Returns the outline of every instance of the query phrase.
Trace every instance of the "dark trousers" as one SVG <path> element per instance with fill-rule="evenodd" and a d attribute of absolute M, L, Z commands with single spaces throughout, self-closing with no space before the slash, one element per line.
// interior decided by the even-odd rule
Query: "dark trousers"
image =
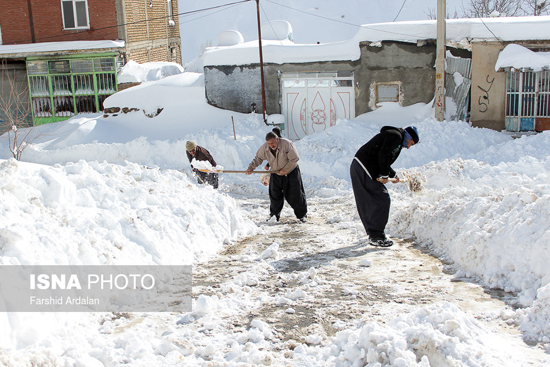
<path fill-rule="evenodd" d="M 196 170 L 195 172 L 197 176 L 198 183 L 203 184 L 207 183 L 211 185 L 215 189 L 219 188 L 218 187 L 218 183 L 219 177 L 218 179 L 219 174 L 217 173 L 209 173 Z"/>
<path fill-rule="evenodd" d="M 350 175 L 357 208 L 360 218 L 367 233 L 371 239 L 378 239 L 386 237 L 384 232 L 388 221 L 391 201 L 388 191 L 384 184 L 370 178 L 360 164 L 354 159 L 350 167 Z"/>
<path fill-rule="evenodd" d="M 305 217 L 307 213 L 307 207 L 306 198 L 299 167 L 297 166 L 294 170 L 285 176 L 272 173 L 270 176 L 269 190 L 270 204 L 270 214 L 273 215 L 279 216 L 283 208 L 285 199 L 291 207 L 292 207 L 297 218 Z"/>

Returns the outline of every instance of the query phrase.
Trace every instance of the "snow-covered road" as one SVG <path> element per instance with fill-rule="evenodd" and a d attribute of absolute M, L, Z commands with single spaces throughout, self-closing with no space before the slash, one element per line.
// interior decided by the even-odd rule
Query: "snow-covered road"
<path fill-rule="evenodd" d="M 247 208 L 253 220 L 263 228 L 263 234 L 230 244 L 215 258 L 194 268 L 194 294 L 200 305 L 208 305 L 211 311 L 186 326 L 199 329 L 214 325 L 217 332 L 205 338 L 204 343 L 215 345 L 222 327 L 226 345 L 217 345 L 210 361 L 226 361 L 234 353 L 233 361 L 298 366 L 365 365 L 378 362 L 383 365 L 426 366 L 428 356 L 432 366 L 485 366 L 540 365 L 550 361 L 542 349 L 525 345 L 517 328 L 508 318 L 514 312 L 505 302 L 512 295 L 484 288 L 468 280 L 455 278 L 453 266 L 443 263 L 413 239 L 398 239 L 392 248 L 376 248 L 366 244 L 363 232 L 359 230 L 352 197 L 347 195 L 328 199 L 315 197 L 309 199 L 309 221 L 305 224 L 299 223 L 286 206 L 280 223 L 263 223 L 268 202 L 260 198 L 236 198 L 240 206 Z M 229 299 L 237 299 L 248 304 L 240 311 L 222 318 L 215 309 L 223 310 Z M 246 349 L 238 352 L 227 346 L 237 341 L 233 347 Z"/>

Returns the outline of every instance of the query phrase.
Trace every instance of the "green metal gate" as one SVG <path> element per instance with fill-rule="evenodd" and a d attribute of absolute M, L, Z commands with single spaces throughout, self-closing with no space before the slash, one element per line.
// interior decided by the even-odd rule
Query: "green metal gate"
<path fill-rule="evenodd" d="M 97 113 L 103 111 L 103 102 L 109 96 L 117 92 L 116 65 L 116 54 L 111 54 L 80 55 L 51 58 L 27 58 L 27 71 L 33 120 L 34 125 L 62 121 L 81 113 Z"/>

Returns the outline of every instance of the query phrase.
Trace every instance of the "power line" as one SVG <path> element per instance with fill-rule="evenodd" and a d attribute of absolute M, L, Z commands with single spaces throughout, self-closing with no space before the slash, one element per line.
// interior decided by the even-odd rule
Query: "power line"
<path fill-rule="evenodd" d="M 69 36 L 82 33 L 89 33 L 109 29 L 139 24 L 145 22 L 149 22 L 162 19 L 170 18 L 170 14 L 166 16 L 158 17 L 150 19 L 142 20 L 110 26 L 92 29 L 78 30 L 71 33 L 39 38 L 35 40 L 44 40 Z M 175 14 L 179 17 L 196 13 L 207 11 L 224 7 L 228 7 L 247 2 L 253 1 L 255 0 L 241 0 L 234 2 L 211 7 Z M 28 43 L 28 40 L 21 40 L 19 41 L 10 42 L 8 43 L 4 43 L 4 45 L 20 44 L 24 44 Z"/>
<path fill-rule="evenodd" d="M 336 22 L 357 27 L 361 27 L 361 25 L 359 25 L 352 23 L 347 22 L 338 20 L 336 19 L 330 18 L 315 14 L 304 11 L 303 10 L 294 8 L 287 5 L 280 4 L 270 0 L 266 0 L 267 2 L 296 11 L 306 14 L 316 17 Z"/>
<path fill-rule="evenodd" d="M 270 0 L 266 0 L 267 2 L 299 12 L 310 15 L 316 17 L 344 24 L 353 26 L 358 28 L 374 30 L 375 31 L 391 34 L 403 36 L 412 37 L 412 39 L 422 39 L 423 37 L 407 34 L 374 28 L 363 25 L 360 25 L 339 20 L 311 13 L 285 5 L 281 4 L 275 2 Z"/>
<path fill-rule="evenodd" d="M 402 5 L 399 11 L 393 21 L 394 23 L 396 19 L 397 19 L 401 12 L 407 0 L 404 0 Z"/>
<path fill-rule="evenodd" d="M 480 16 L 479 18 L 482 23 L 487 29 L 504 48 L 505 46 L 505 45 L 501 39 L 495 35 L 495 34 L 486 24 Z"/>
<path fill-rule="evenodd" d="M 224 11 L 228 10 L 238 5 L 243 2 L 237 2 L 239 3 L 228 4 L 226 8 L 218 10 L 219 11 L 214 12 L 195 18 L 184 21 L 182 22 L 180 19 L 180 24 L 184 24 L 192 22 L 196 20 L 204 18 L 218 13 Z M 246 0 L 249 1 L 255 1 L 253 0 Z M 206 10 L 210 10 L 212 9 L 208 9 Z M 189 14 L 184 14 L 187 15 Z"/>
<path fill-rule="evenodd" d="M 260 3 L 260 7 L 270 26 L 273 32 L 278 39 L 280 39 L 280 37 L 277 33 L 273 27 L 273 26 L 266 13 L 265 10 L 261 4 Z"/>

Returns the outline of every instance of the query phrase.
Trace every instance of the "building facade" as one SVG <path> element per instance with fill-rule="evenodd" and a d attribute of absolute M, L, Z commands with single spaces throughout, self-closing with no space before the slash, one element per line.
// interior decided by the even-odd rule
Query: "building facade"
<path fill-rule="evenodd" d="M 140 63 L 161 61 L 181 63 L 181 42 L 179 33 L 178 6 L 175 0 L 2 0 L 0 7 L 0 62 L 2 66 L 2 92 L 5 96 L 12 88 L 10 84 L 18 88 L 26 88 L 28 97 L 26 103 L 31 112 L 33 124 L 61 121 L 80 113 L 91 113 L 103 111 L 103 100 L 118 90 L 116 75 L 118 68 L 130 60 Z M 0 131 L 4 128 L 5 117 L 0 116 Z M 21 83 L 23 77 L 28 80 L 26 84 Z"/>
<path fill-rule="evenodd" d="M 299 139 L 307 135 L 324 130 L 335 124 L 338 119 L 349 119 L 374 110 L 383 102 L 395 102 L 402 106 L 407 106 L 419 103 L 429 103 L 434 99 L 436 46 L 434 41 L 417 43 L 388 41 L 378 43 L 364 42 L 359 43 L 360 55 L 359 60 L 349 61 L 329 61 L 273 64 L 268 62 L 264 64 L 264 74 L 266 94 L 266 114 L 282 114 L 285 118 L 286 136 L 292 139 Z M 208 103 L 218 107 L 244 113 L 248 113 L 262 105 L 261 94 L 261 80 L 259 64 L 250 65 L 208 65 L 204 67 L 206 96 Z M 471 51 L 450 47 L 448 51 L 458 59 L 471 60 Z M 455 91 L 454 78 L 450 77 L 449 91 Z M 465 79 L 469 78 L 469 63 L 468 70 L 462 73 Z"/>
<path fill-rule="evenodd" d="M 536 131 L 550 130 L 550 72 L 546 70 L 535 72 L 529 69 L 508 70 L 495 70 L 495 65 L 502 50 L 512 42 L 502 42 L 481 40 L 472 42 L 472 51 L 475 62 L 472 67 L 471 112 L 471 121 L 474 126 L 491 128 L 499 131 L 506 130 L 515 132 Z M 550 52 L 550 41 L 524 41 L 513 42 L 535 52 Z"/>
<path fill-rule="evenodd" d="M 436 21 L 412 21 L 374 24 L 361 28 L 352 40 L 337 43 L 299 45 L 287 42 L 264 42 L 263 51 L 265 81 L 266 109 L 267 114 L 282 114 L 286 119 L 287 136 L 295 139 L 330 125 L 338 118 L 352 118 L 357 115 L 375 110 L 382 102 L 398 102 L 402 107 L 418 103 L 433 103 L 435 94 Z M 550 65 L 544 66 L 542 72 L 526 68 L 502 70 L 494 70 L 500 53 L 509 44 L 521 45 L 534 52 L 550 51 L 550 16 L 447 20 L 446 24 L 445 119 L 468 121 L 472 126 L 517 132 L 550 130 Z M 204 54 L 206 96 L 209 103 L 218 107 L 246 113 L 251 111 L 251 107 L 262 104 L 257 41 L 246 44 L 220 45 L 209 50 Z"/>

